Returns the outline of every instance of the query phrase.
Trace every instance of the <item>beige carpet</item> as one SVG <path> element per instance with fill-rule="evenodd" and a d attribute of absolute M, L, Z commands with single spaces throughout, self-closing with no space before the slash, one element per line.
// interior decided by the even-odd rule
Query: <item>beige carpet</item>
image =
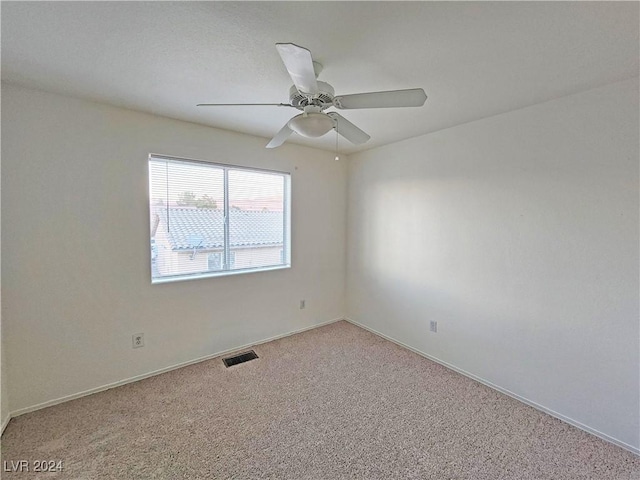
<path fill-rule="evenodd" d="M 259 359 L 227 369 L 216 359 L 12 419 L 2 439 L 2 460 L 39 459 L 63 460 L 63 473 L 20 474 L 4 473 L 2 478 L 81 479 L 388 479 L 519 479 L 561 479 L 640 480 L 640 458 L 462 376 L 346 322 L 340 322 L 256 347 Z"/>

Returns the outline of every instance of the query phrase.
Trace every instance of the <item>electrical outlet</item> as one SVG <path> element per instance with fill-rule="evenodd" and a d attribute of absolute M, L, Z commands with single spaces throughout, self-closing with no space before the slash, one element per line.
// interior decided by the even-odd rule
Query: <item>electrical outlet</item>
<path fill-rule="evenodd" d="M 305 309 L 306 303 L 304 299 L 300 301 L 300 305 L 299 308 L 301 309 Z"/>
<path fill-rule="evenodd" d="M 134 334 L 132 337 L 132 346 L 133 348 L 137 348 L 144 347 L 144 334 L 142 333 L 137 333 L 139 334 Z"/>
<path fill-rule="evenodd" d="M 437 333 L 437 321 L 430 321 L 430 331 L 436 333 Z"/>

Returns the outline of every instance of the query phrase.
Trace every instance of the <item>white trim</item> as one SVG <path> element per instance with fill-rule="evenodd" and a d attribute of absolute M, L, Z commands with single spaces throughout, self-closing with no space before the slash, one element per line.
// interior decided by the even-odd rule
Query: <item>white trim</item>
<path fill-rule="evenodd" d="M 6 418 L 2 420 L 2 422 L 0 425 L 0 436 L 2 435 L 12 417 L 11 413 L 7 414 Z"/>
<path fill-rule="evenodd" d="M 255 267 L 233 270 L 222 270 L 214 272 L 197 273 L 189 274 L 168 275 L 163 277 L 158 277 L 152 278 L 151 283 L 153 285 L 170 283 L 208 278 L 223 277 L 242 274 L 279 270 L 292 268 L 290 264 L 283 264 L 285 265 L 280 265 L 261 267 Z"/>
<path fill-rule="evenodd" d="M 30 406 L 11 412 L 3 425 L 3 430 L 11 418 L 79 398 L 141 380 L 187 366 L 205 361 L 240 350 L 259 345 L 317 328 L 333 323 L 344 320 L 344 317 L 338 318 L 305 327 L 282 334 L 215 353 L 150 372 L 80 392 Z"/>
<path fill-rule="evenodd" d="M 521 402 L 573 426 L 596 436 L 606 441 L 622 448 L 636 455 L 640 456 L 640 448 L 635 447 L 572 419 L 519 395 L 501 387 L 473 374 L 419 350 L 352 319 L 345 317 L 346 321 L 364 329 L 374 334 L 383 338 L 454 371 Z"/>

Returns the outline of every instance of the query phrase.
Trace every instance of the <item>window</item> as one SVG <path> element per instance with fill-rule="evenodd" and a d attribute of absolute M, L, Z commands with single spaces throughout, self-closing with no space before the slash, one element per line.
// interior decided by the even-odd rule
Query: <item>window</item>
<path fill-rule="evenodd" d="M 218 271 L 222 269 L 222 254 L 220 253 L 212 253 L 208 254 L 208 270 L 211 271 Z"/>
<path fill-rule="evenodd" d="M 290 267 L 290 174 L 284 173 L 150 155 L 149 162 L 150 234 L 152 283 L 225 275 Z"/>

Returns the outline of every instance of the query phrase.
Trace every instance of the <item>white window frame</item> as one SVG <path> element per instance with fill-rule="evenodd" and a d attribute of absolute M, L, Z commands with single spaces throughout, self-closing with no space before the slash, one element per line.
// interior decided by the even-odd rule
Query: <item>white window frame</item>
<path fill-rule="evenodd" d="M 152 269 L 150 272 L 151 284 L 158 284 L 215 277 L 221 277 L 249 273 L 287 269 L 291 268 L 291 173 L 282 171 L 219 163 L 150 153 L 147 162 L 147 178 L 150 183 L 151 174 L 149 166 L 152 160 L 158 160 L 181 164 L 205 165 L 224 170 L 224 247 L 222 252 L 222 270 L 205 272 L 199 272 L 158 277 L 154 278 Z M 284 180 L 283 204 L 284 209 L 283 216 L 283 241 L 284 263 L 276 265 L 229 270 L 228 262 L 232 253 L 229 242 L 229 195 L 228 174 L 230 170 L 240 170 L 252 172 L 281 175 Z M 151 217 L 151 190 L 148 194 L 149 219 Z M 149 258 L 151 259 L 153 254 L 151 249 Z"/>

